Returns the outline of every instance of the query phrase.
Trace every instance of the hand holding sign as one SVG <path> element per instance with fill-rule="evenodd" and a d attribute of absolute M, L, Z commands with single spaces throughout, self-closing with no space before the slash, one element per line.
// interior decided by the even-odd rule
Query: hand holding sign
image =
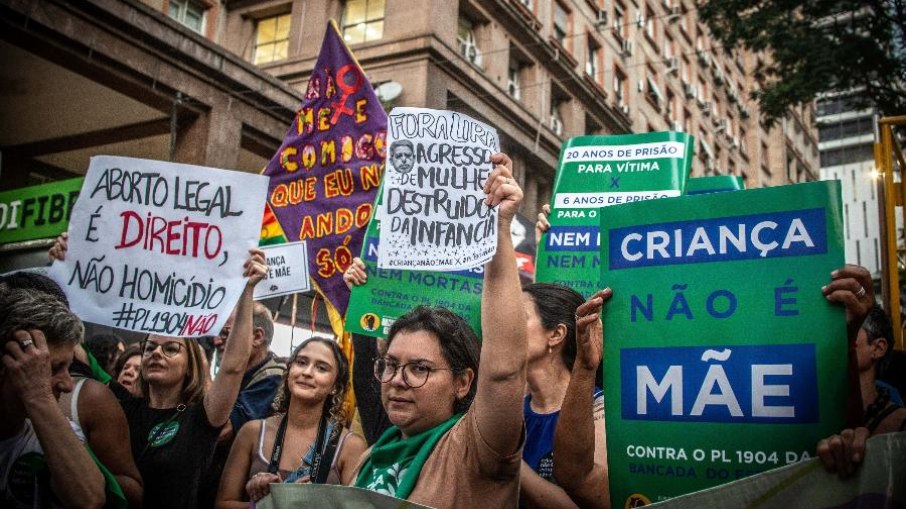
<path fill-rule="evenodd" d="M 63 232 L 55 241 L 54 245 L 50 249 L 48 253 L 49 260 L 52 262 L 56 260 L 65 261 L 65 254 L 68 249 L 68 232 Z"/>
<path fill-rule="evenodd" d="M 523 191 L 513 178 L 512 161 L 505 153 L 493 154 L 490 159 L 496 166 L 489 176 L 483 188 L 487 195 L 486 204 L 492 208 L 500 205 L 498 213 L 502 222 L 510 223 L 515 215 L 523 198 Z"/>
<path fill-rule="evenodd" d="M 576 365 L 590 371 L 595 371 L 600 363 L 603 356 L 603 326 L 600 315 L 604 304 L 612 297 L 612 291 L 608 288 L 597 292 L 576 309 L 577 352 Z"/>
<path fill-rule="evenodd" d="M 252 288 L 258 284 L 267 275 L 268 267 L 265 262 L 264 253 L 261 249 L 253 248 L 249 250 L 249 257 L 245 262 L 243 266 L 243 277 L 248 278 L 247 287 Z"/>
<path fill-rule="evenodd" d="M 344 273 L 343 278 L 348 288 L 351 290 L 353 286 L 358 286 L 366 283 L 368 278 L 365 265 L 361 258 L 355 257 L 350 265 Z"/>
<path fill-rule="evenodd" d="M 864 458 L 865 443 L 871 433 L 864 427 L 854 429 L 846 429 L 819 442 L 816 451 L 826 470 L 831 473 L 837 473 L 842 480 L 851 476 Z"/>
<path fill-rule="evenodd" d="M 822 287 L 822 292 L 829 302 L 843 303 L 846 310 L 847 328 L 850 341 L 855 341 L 856 334 L 867 316 L 870 309 L 875 303 L 872 277 L 866 268 L 856 265 L 848 264 L 832 272 L 830 283 Z"/>

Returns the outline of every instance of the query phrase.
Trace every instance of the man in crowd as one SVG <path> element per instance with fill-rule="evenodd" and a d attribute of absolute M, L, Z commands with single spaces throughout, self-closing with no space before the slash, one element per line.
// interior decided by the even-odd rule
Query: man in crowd
<path fill-rule="evenodd" d="M 270 412 L 270 407 L 284 371 L 284 366 L 276 360 L 274 354 L 269 351 L 274 332 L 274 327 L 270 312 L 262 303 L 255 303 L 253 311 L 253 348 L 241 386 L 238 398 L 230 417 L 230 423 L 224 428 L 234 436 L 247 421 L 266 417 Z M 218 359 L 221 357 L 235 317 L 231 315 L 219 335 L 213 338 L 213 344 L 217 352 Z"/>

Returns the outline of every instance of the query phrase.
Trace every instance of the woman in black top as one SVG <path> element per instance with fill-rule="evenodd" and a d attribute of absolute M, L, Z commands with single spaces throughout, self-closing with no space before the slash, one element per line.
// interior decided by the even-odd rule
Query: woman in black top
<path fill-rule="evenodd" d="M 267 272 L 263 252 L 253 248 L 244 266 L 244 275 L 248 280 L 237 307 L 237 316 L 226 345 L 219 372 L 209 386 L 202 349 L 195 340 L 151 335 L 142 344 L 142 362 L 139 384 L 146 398 L 126 398 L 122 402 L 130 427 L 133 453 L 144 480 L 144 509 L 165 508 L 195 508 L 198 502 L 198 490 L 202 475 L 209 465 L 221 429 L 228 419 L 236 399 L 251 350 L 253 289 Z"/>
<path fill-rule="evenodd" d="M 210 463 L 220 431 L 227 421 L 236 399 L 251 351 L 253 291 L 255 286 L 267 272 L 264 254 L 260 249 L 251 249 L 242 274 L 248 279 L 238 304 L 236 321 L 230 333 L 217 377 L 211 382 L 208 376 L 203 352 L 196 340 L 152 335 L 141 343 L 142 361 L 138 382 L 143 398 L 136 397 L 117 383 L 110 386 L 119 399 L 129 423 L 132 451 L 144 482 L 144 509 L 167 508 L 195 508 L 198 504 L 198 490 L 202 475 Z M 63 259 L 67 248 L 65 236 L 61 236 L 50 252 L 51 259 Z"/>

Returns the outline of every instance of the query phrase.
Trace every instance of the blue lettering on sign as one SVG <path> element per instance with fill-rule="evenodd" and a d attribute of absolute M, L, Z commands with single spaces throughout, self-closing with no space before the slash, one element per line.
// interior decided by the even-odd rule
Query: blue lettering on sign
<path fill-rule="evenodd" d="M 786 345 L 630 348 L 621 350 L 622 418 L 630 420 L 737 423 L 813 423 L 818 421 L 818 400 L 815 346 L 811 344 Z"/>
<path fill-rule="evenodd" d="M 548 251 L 598 251 L 600 248 L 600 231 L 599 227 L 593 226 L 562 226 L 558 227 L 550 227 L 545 238 L 545 245 Z"/>
<path fill-rule="evenodd" d="M 827 239 L 825 213 L 823 208 L 711 219 L 642 225 L 609 230 L 609 253 L 611 270 L 651 266 L 732 261 L 763 258 L 817 255 L 827 253 Z"/>
<path fill-rule="evenodd" d="M 377 264 L 379 238 L 367 237 L 365 243 L 365 252 L 363 258 L 363 260 Z M 484 275 L 483 272 L 484 266 L 480 265 L 470 269 L 448 272 L 448 274 L 466 277 L 483 279 Z"/>

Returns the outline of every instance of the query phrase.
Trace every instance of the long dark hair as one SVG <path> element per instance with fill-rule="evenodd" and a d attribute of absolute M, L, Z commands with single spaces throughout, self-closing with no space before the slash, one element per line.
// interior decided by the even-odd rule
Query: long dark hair
<path fill-rule="evenodd" d="M 333 354 L 337 369 L 337 375 L 334 383 L 333 394 L 325 400 L 323 411 L 327 414 L 332 421 L 345 425 L 346 419 L 344 404 L 345 396 L 349 384 L 350 376 L 349 363 L 336 341 L 321 337 L 312 337 L 295 348 L 289 358 L 281 381 L 280 388 L 275 396 L 272 405 L 273 413 L 282 414 L 288 412 L 291 397 L 288 385 L 288 377 L 291 366 L 299 352 L 311 343 L 320 343 L 328 346 Z"/>
<path fill-rule="evenodd" d="M 443 357 L 450 365 L 452 372 L 457 375 L 463 373 L 467 369 L 472 369 L 475 375 L 470 387 L 469 391 L 465 397 L 455 402 L 453 410 L 454 414 L 466 411 L 470 406 L 476 394 L 480 352 L 479 340 L 476 334 L 465 320 L 448 309 L 438 307 L 418 306 L 394 322 L 389 332 L 387 342 L 387 349 L 399 332 L 412 332 L 423 331 L 433 333 L 438 339 Z"/>
<path fill-rule="evenodd" d="M 531 297 L 537 310 L 543 328 L 547 331 L 552 331 L 559 325 L 564 325 L 567 331 L 561 352 L 562 358 L 567 367 L 571 372 L 577 355 L 575 314 L 578 307 L 586 301 L 581 294 L 570 288 L 562 285 L 545 283 L 533 283 L 523 287 L 523 291 Z"/>

